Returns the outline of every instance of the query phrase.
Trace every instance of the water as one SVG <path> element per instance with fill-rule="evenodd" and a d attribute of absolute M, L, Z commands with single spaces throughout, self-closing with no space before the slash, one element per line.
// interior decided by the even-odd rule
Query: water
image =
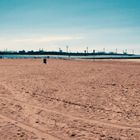
<path fill-rule="evenodd" d="M 79 58 L 85 59 L 83 58 L 88 59 L 88 58 L 95 59 L 105 59 L 110 58 L 114 59 L 117 58 L 115 59 L 120 58 L 118 59 L 122 58 L 120 59 L 127 58 L 131 59 L 132 57 L 132 59 L 137 58 L 139 58 L 140 60 L 140 55 L 129 56 L 125 55 L 101 55 L 87 56 L 70 56 L 70 57 L 66 55 L 0 55 L 0 59 L 1 57 L 4 58 L 48 58 L 46 57 L 53 58 L 65 58 L 63 59 L 68 58 L 81 59 Z"/>
<path fill-rule="evenodd" d="M 55 56 L 45 55 L 0 55 L 0 57 L 5 58 L 45 58 L 49 57 L 53 58 L 57 58 L 58 56 L 53 55 Z"/>

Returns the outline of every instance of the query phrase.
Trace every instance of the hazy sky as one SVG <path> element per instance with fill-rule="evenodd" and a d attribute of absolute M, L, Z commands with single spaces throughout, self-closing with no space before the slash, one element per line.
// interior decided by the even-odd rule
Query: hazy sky
<path fill-rule="evenodd" d="M 0 0 L 0 50 L 4 50 L 6 48 L 9 50 L 23 50 L 21 49 L 30 50 L 37 50 L 42 47 L 45 50 L 57 50 L 60 48 L 66 51 L 66 45 L 68 45 L 71 51 L 84 51 L 88 45 L 90 51 L 94 50 L 93 49 L 101 51 L 106 47 L 106 51 L 115 51 L 117 47 L 119 52 L 128 48 L 128 52 L 132 52 L 132 50 L 140 54 L 140 0 Z"/>

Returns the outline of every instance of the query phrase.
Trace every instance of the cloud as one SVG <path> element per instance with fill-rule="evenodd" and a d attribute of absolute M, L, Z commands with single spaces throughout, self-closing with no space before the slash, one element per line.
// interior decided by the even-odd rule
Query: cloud
<path fill-rule="evenodd" d="M 0 36 L 0 50 L 4 50 L 6 48 L 10 50 L 22 50 L 20 49 L 29 50 L 38 50 L 40 47 L 44 49 L 51 50 L 55 50 L 61 47 L 61 48 L 65 46 L 66 46 L 66 44 L 70 45 L 73 44 L 73 45 L 78 42 L 85 39 L 84 36 L 79 34 L 79 35 L 47 35 L 31 34 L 33 35 L 24 35 L 16 36 L 18 35 L 12 36 Z"/>
<path fill-rule="evenodd" d="M 43 36 L 39 36 L 41 37 L 29 37 L 25 38 L 21 37 L 23 38 L 19 38 L 9 39 L 13 42 L 20 43 L 41 43 L 54 42 L 58 42 L 59 40 L 59 42 L 63 41 L 74 40 L 79 40 L 84 38 L 81 36 L 47 36 L 49 37 Z"/>

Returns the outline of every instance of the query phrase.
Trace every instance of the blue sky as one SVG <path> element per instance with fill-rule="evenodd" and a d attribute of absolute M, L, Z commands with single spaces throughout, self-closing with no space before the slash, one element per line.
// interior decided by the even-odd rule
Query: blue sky
<path fill-rule="evenodd" d="M 42 47 L 45 50 L 57 50 L 60 48 L 66 51 L 66 46 L 68 45 L 70 51 L 84 51 L 88 45 L 89 51 L 91 51 L 94 49 L 98 51 L 102 51 L 104 47 L 108 51 L 115 51 L 117 47 L 117 50 L 121 52 L 126 49 L 131 53 L 133 49 L 135 52 L 140 54 L 140 0 L 0 0 L 0 50 L 8 49 L 9 50 L 37 50 Z"/>

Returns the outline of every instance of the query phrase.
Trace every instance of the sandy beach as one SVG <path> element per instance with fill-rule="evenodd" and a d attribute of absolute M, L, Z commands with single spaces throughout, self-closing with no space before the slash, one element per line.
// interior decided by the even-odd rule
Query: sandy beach
<path fill-rule="evenodd" d="M 49 59 L 47 65 L 43 64 L 41 59 L 0 59 L 0 140 L 139 140 L 140 138 L 140 62 L 114 61 L 90 61 Z"/>

